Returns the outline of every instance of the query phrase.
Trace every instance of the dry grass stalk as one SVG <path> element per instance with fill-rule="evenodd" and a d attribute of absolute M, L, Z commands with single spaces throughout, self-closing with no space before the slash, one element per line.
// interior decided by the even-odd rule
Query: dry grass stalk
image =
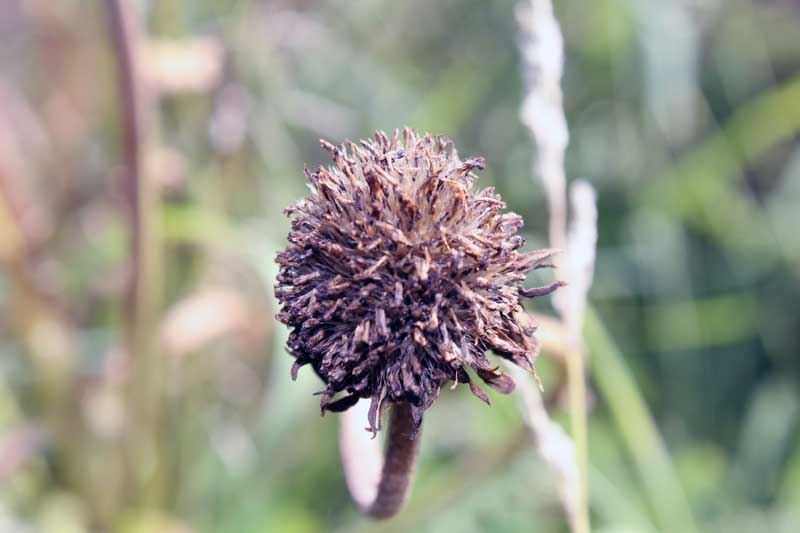
<path fill-rule="evenodd" d="M 550 0 L 531 0 L 527 3 L 520 4 L 517 13 L 521 34 L 520 47 L 523 59 L 526 94 L 521 111 L 521 119 L 528 129 L 537 148 L 537 157 L 533 173 L 541 178 L 545 189 L 550 210 L 549 232 L 551 246 L 562 249 L 566 248 L 566 226 L 567 216 L 566 193 L 566 180 L 564 168 L 565 151 L 569 140 L 568 126 L 563 112 L 561 82 L 563 67 L 563 39 Z"/>
<path fill-rule="evenodd" d="M 591 284 L 596 240 L 596 210 L 594 206 L 594 193 L 589 183 L 577 182 L 572 191 L 575 218 L 571 232 L 567 235 L 567 192 L 564 160 L 569 134 L 562 103 L 561 80 L 563 69 L 563 39 L 550 0 L 532 0 L 520 6 L 518 13 L 527 93 L 521 111 L 522 120 L 528 128 L 537 148 L 537 157 L 533 172 L 543 180 L 550 210 L 549 231 L 551 246 L 567 249 L 558 264 L 565 266 L 569 286 L 553 302 L 561 317 L 567 337 L 566 358 L 574 445 L 547 416 L 536 391 L 523 391 L 529 421 L 541 454 L 561 479 L 560 493 L 572 530 L 580 533 L 589 531 L 588 494 L 588 450 L 585 372 L 581 338 L 581 331 L 587 293 Z M 570 454 L 555 454 L 545 446 L 555 443 L 574 452 Z"/>

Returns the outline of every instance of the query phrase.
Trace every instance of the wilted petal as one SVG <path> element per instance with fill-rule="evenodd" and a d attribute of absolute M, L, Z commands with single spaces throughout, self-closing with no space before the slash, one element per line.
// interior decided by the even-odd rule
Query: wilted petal
<path fill-rule="evenodd" d="M 501 372 L 492 372 L 478 369 L 477 372 L 479 376 L 483 379 L 485 383 L 497 391 L 503 394 L 509 394 L 515 390 L 515 382 L 507 375 Z"/>
<path fill-rule="evenodd" d="M 332 412 L 341 412 L 346 410 L 353 406 L 358 402 L 359 398 L 357 395 L 350 395 L 341 398 L 326 405 L 326 410 Z"/>
<path fill-rule="evenodd" d="M 491 402 L 488 396 L 478 385 L 473 382 L 475 381 L 470 380 L 469 385 L 471 392 L 477 397 L 486 403 L 486 404 L 491 406 Z"/>

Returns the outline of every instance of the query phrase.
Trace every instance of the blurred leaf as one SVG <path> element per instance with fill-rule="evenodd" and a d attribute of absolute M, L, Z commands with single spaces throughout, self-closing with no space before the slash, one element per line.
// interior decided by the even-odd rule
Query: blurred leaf
<path fill-rule="evenodd" d="M 662 351 L 692 349 L 744 341 L 758 335 L 758 320 L 756 300 L 749 294 L 729 294 L 710 298 L 685 300 L 681 301 L 658 301 L 644 308 L 645 317 L 650 343 L 653 349 Z"/>
<path fill-rule="evenodd" d="M 724 450 L 711 445 L 696 444 L 681 451 L 675 455 L 675 462 L 689 498 L 695 505 L 708 504 L 719 495 L 720 486 L 724 482 L 724 478 L 728 471 L 729 464 Z"/>
<path fill-rule="evenodd" d="M 795 435 L 800 426 L 800 396 L 795 385 L 782 380 L 765 382 L 757 389 L 741 428 L 740 447 L 733 473 L 733 480 L 738 490 L 743 491 L 751 500 L 769 503 L 778 492 L 785 461 L 790 451 L 790 446 Z"/>
<path fill-rule="evenodd" d="M 83 503 L 74 495 L 55 492 L 44 501 L 38 513 L 38 529 L 43 533 L 84 533 L 89 531 L 84 515 Z"/>
<path fill-rule="evenodd" d="M 731 181 L 741 177 L 747 167 L 754 164 L 777 144 L 791 140 L 800 130 L 800 77 L 795 77 L 764 92 L 752 101 L 738 108 L 719 130 L 685 155 L 664 175 L 657 178 L 638 195 L 643 202 L 662 206 L 683 217 L 690 223 L 737 250 L 752 252 L 768 250 L 772 241 L 761 209 L 752 198 L 742 193 Z"/>
<path fill-rule="evenodd" d="M 787 462 L 787 465 L 783 473 L 783 478 L 779 492 L 779 499 L 785 508 L 789 508 L 800 509 L 800 444 L 796 444 Z"/>
<path fill-rule="evenodd" d="M 220 42 L 212 37 L 196 37 L 177 40 L 151 40 L 144 49 L 145 56 L 143 63 L 147 69 L 145 75 L 156 90 L 165 94 L 171 94 L 189 92 L 201 92 L 210 90 L 220 81 L 224 51 Z"/>
<path fill-rule="evenodd" d="M 638 471 L 656 514 L 658 523 L 663 531 L 678 531 L 687 532 L 696 531 L 690 507 L 670 460 L 669 455 L 647 406 L 629 372 L 622 356 L 594 310 L 589 308 L 586 314 L 585 336 L 591 359 L 591 374 L 608 406 Z"/>
<path fill-rule="evenodd" d="M 235 229 L 227 219 L 218 212 L 198 206 L 181 205 L 177 206 L 164 206 L 162 217 L 163 237 L 168 242 L 186 242 L 194 244 L 235 246 L 237 235 Z"/>
<path fill-rule="evenodd" d="M 424 131 L 435 133 L 446 130 L 458 130 L 468 118 L 470 110 L 474 108 L 484 95 L 491 79 L 487 73 L 479 71 L 482 66 L 460 61 L 450 65 L 443 73 L 432 88 L 425 96 L 409 121 L 409 125 Z"/>

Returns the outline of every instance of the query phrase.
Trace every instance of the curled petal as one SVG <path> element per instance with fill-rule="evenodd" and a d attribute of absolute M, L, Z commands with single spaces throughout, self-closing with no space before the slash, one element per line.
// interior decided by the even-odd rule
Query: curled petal
<path fill-rule="evenodd" d="M 566 282 L 559 280 L 542 287 L 527 289 L 521 289 L 519 292 L 522 297 L 530 298 L 548 295 L 558 289 L 558 288 L 566 285 Z"/>
<path fill-rule="evenodd" d="M 343 397 L 326 405 L 325 410 L 332 412 L 342 412 L 348 409 L 353 406 L 358 402 L 359 398 L 356 394 Z"/>

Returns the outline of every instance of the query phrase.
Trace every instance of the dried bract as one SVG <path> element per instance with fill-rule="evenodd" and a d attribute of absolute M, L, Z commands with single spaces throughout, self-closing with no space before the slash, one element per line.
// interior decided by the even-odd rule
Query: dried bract
<path fill-rule="evenodd" d="M 424 410 L 432 405 L 446 381 L 468 384 L 474 394 L 489 404 L 488 396 L 471 379 L 465 368 L 470 367 L 486 384 L 503 393 L 512 392 L 515 383 L 485 356 L 487 349 L 531 372 L 538 347 L 529 322 L 520 322 L 521 299 L 548 294 L 562 284 L 558 281 L 541 288 L 525 289 L 520 286 L 530 270 L 551 265 L 543 263 L 555 250 L 520 253 L 525 240 L 516 234 L 524 223 L 519 215 L 501 212 L 506 206 L 492 188 L 476 190 L 474 170 L 484 168 L 483 158 L 460 160 L 450 140 L 405 129 L 402 139 L 377 133 L 374 140 L 335 146 L 322 140 L 322 147 L 331 154 L 336 166 L 306 172 L 313 193 L 285 211 L 293 219 L 288 248 L 276 257 L 280 267 L 275 295 L 283 307 L 277 318 L 292 328 L 287 346 L 296 359 L 292 372 L 294 378 L 299 368 L 309 363 L 328 386 L 322 393 L 321 411 L 344 411 L 362 398 L 372 398 L 369 421 L 372 432 L 379 430 L 381 409 L 391 402 L 408 402 L 418 429 Z"/>

